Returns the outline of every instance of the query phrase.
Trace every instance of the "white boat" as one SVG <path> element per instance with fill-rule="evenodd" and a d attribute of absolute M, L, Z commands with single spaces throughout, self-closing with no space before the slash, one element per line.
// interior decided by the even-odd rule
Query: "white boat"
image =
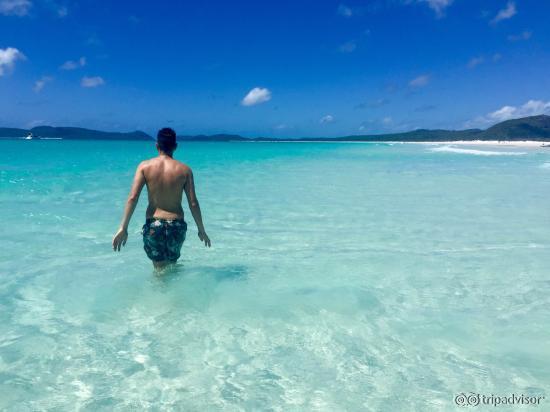
<path fill-rule="evenodd" d="M 27 140 L 31 140 L 33 139 L 33 135 L 32 132 L 28 132 L 30 133 L 23 139 Z"/>

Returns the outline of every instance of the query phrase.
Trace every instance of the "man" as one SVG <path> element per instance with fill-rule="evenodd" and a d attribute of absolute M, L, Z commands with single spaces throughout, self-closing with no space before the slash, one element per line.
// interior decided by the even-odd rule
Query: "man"
<path fill-rule="evenodd" d="M 138 201 L 143 185 L 147 185 L 149 204 L 146 211 L 146 221 L 142 229 L 144 248 L 147 255 L 152 261 L 156 269 L 161 269 L 170 264 L 175 263 L 180 256 L 180 251 L 186 236 L 187 225 L 184 219 L 184 213 L 181 205 L 183 190 L 185 192 L 192 215 L 198 227 L 198 237 L 206 246 L 211 247 L 210 240 L 204 229 L 200 207 L 196 196 L 192 170 L 186 165 L 172 158 L 177 145 L 175 131 L 169 128 L 163 128 L 158 132 L 156 147 L 158 151 L 158 156 L 152 159 L 141 162 L 138 166 L 125 208 L 120 228 L 113 238 L 112 246 L 114 251 L 120 251 L 121 247 L 125 245 L 128 237 L 127 228 Z"/>

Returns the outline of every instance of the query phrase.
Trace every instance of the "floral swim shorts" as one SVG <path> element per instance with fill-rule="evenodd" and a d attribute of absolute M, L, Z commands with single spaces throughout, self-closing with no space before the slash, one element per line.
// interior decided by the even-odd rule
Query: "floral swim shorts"
<path fill-rule="evenodd" d="M 187 226 L 186 222 L 182 219 L 170 220 L 155 218 L 148 218 L 143 226 L 142 231 L 144 245 L 144 249 L 148 257 L 153 261 L 168 261 L 175 262 L 180 256 L 180 251 L 186 236 Z"/>

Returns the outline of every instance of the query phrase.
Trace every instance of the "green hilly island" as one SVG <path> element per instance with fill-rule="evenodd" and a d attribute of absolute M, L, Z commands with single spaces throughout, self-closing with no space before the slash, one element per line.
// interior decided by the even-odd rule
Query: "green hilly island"
<path fill-rule="evenodd" d="M 352 135 L 332 138 L 322 137 L 305 137 L 289 139 L 282 139 L 266 137 L 259 137 L 249 138 L 232 134 L 198 135 L 178 135 L 178 141 L 226 142 L 237 141 L 382 141 L 427 142 L 450 141 L 498 140 L 517 141 L 527 140 L 540 141 L 550 141 L 550 115 L 539 115 L 503 121 L 484 130 L 480 129 L 452 130 L 437 130 L 419 129 L 407 132 L 386 134 L 362 135 Z M 74 127 L 63 127 L 40 126 L 29 129 L 17 128 L 0 128 L 0 138 L 23 138 L 30 134 L 38 138 L 60 138 L 66 140 L 153 140 L 152 136 L 142 131 L 124 132 L 110 132 Z"/>

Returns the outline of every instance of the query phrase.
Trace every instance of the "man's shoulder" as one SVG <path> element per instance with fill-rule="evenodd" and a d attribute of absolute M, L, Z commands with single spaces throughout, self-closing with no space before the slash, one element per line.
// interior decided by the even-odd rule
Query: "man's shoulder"
<path fill-rule="evenodd" d="M 156 158 L 152 158 L 150 159 L 146 159 L 140 162 L 138 166 L 138 169 L 142 169 L 154 163 L 155 159 Z"/>
<path fill-rule="evenodd" d="M 156 165 L 160 165 L 163 161 L 157 157 L 144 160 L 138 165 L 138 169 L 144 170 L 146 169 L 155 168 Z M 170 160 L 172 167 L 176 166 L 175 167 L 178 172 L 182 174 L 187 174 L 191 172 L 191 168 L 186 164 L 182 162 L 175 159 Z"/>
<path fill-rule="evenodd" d="M 178 168 L 184 173 L 189 173 L 191 170 L 191 168 L 186 164 L 182 162 L 175 159 L 174 160 Z"/>

